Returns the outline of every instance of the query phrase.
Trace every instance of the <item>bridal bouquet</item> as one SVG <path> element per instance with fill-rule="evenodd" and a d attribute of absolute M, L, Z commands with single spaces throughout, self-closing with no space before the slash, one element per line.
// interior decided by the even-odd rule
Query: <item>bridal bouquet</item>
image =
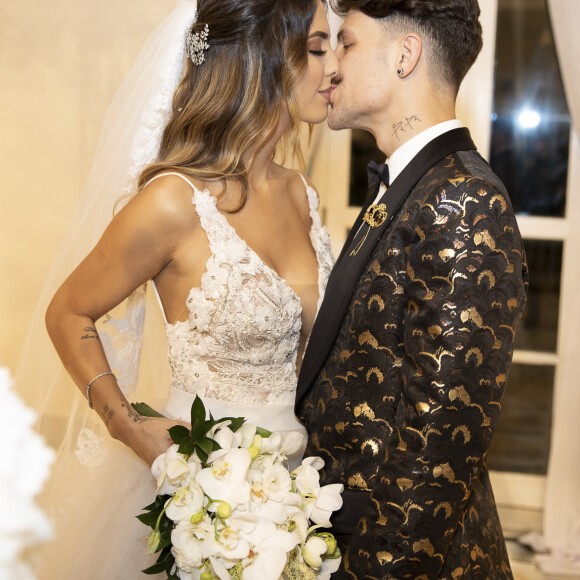
<path fill-rule="evenodd" d="M 157 563 L 143 571 L 146 575 L 167 572 L 168 579 L 197 580 L 278 580 L 282 575 L 289 579 L 328 579 L 340 564 L 340 551 L 333 535 L 322 529 L 332 527 L 329 520 L 333 511 L 342 507 L 342 484 L 320 486 L 318 470 L 325 464 L 320 457 L 309 457 L 291 474 L 285 466 L 285 459 L 300 448 L 303 436 L 296 431 L 272 433 L 248 423 L 242 418 L 207 419 L 202 400 L 196 397 L 191 410 L 191 430 L 178 425 L 169 431 L 174 444 L 154 462 L 151 470 L 157 481 L 157 498 L 138 519 L 153 529 L 148 541 L 148 553 L 160 552 Z M 148 410 L 135 406 L 145 415 Z"/>

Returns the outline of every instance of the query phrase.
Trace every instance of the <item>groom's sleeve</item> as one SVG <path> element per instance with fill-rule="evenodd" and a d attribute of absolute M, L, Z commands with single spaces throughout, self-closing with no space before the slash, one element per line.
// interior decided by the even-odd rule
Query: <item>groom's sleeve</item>
<path fill-rule="evenodd" d="M 485 181 L 471 178 L 452 202 L 448 196 L 433 195 L 433 204 L 425 204 L 415 227 L 415 237 L 408 250 L 406 294 L 407 299 L 404 317 L 404 357 L 400 380 L 402 394 L 397 406 L 392 433 L 386 444 L 386 453 L 371 490 L 371 498 L 359 522 L 342 567 L 351 574 L 338 577 L 373 578 L 437 578 L 458 530 L 473 515 L 471 505 L 482 484 L 479 480 L 499 414 L 511 360 L 516 326 L 525 303 L 526 269 L 520 237 L 510 203 L 499 189 Z"/>

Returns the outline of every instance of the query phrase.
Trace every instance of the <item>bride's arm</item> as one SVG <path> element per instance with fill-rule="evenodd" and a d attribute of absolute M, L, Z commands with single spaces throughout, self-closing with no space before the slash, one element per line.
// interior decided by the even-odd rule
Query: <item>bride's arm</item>
<path fill-rule="evenodd" d="M 94 377 L 111 370 L 95 326 L 95 321 L 119 304 L 138 287 L 172 265 L 174 253 L 180 242 L 196 225 L 188 200 L 191 196 L 184 195 L 181 184 L 165 176 L 154 182 L 134 198 L 114 218 L 93 250 L 72 273 L 56 293 L 46 313 L 46 324 L 51 339 L 65 367 L 82 393 L 86 396 L 86 386 Z M 144 418 L 133 410 L 112 375 L 107 374 L 97 379 L 90 388 L 90 398 L 94 409 L 104 422 L 113 437 L 123 442 L 149 464 L 172 444 L 166 429 L 179 422 L 163 419 Z"/>

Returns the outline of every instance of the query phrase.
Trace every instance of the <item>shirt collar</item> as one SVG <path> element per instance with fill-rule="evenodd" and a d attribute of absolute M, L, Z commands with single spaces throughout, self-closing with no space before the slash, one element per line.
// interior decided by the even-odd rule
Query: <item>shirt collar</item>
<path fill-rule="evenodd" d="M 414 157 L 431 141 L 442 134 L 454 129 L 460 128 L 464 125 L 459 120 L 453 119 L 432 126 L 418 134 L 395 150 L 392 154 L 386 161 L 389 168 L 389 180 L 391 184 Z"/>

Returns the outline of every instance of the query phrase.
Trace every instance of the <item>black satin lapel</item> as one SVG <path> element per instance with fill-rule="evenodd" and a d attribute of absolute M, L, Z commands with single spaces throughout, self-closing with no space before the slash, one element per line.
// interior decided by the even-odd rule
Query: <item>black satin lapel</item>
<path fill-rule="evenodd" d="M 318 374 L 328 355 L 338 333 L 360 277 L 378 241 L 416 184 L 433 165 L 448 155 L 461 150 L 476 150 L 467 128 L 463 128 L 450 131 L 433 140 L 420 151 L 394 181 L 379 202 L 387 204 L 388 218 L 381 226 L 371 229 L 363 245 L 355 256 L 350 255 L 355 246 L 354 237 L 358 228 L 353 228 L 345 246 L 331 274 L 324 298 L 313 328 L 303 360 L 298 382 L 296 404 L 298 404 Z M 362 223 L 361 214 L 354 225 Z"/>

